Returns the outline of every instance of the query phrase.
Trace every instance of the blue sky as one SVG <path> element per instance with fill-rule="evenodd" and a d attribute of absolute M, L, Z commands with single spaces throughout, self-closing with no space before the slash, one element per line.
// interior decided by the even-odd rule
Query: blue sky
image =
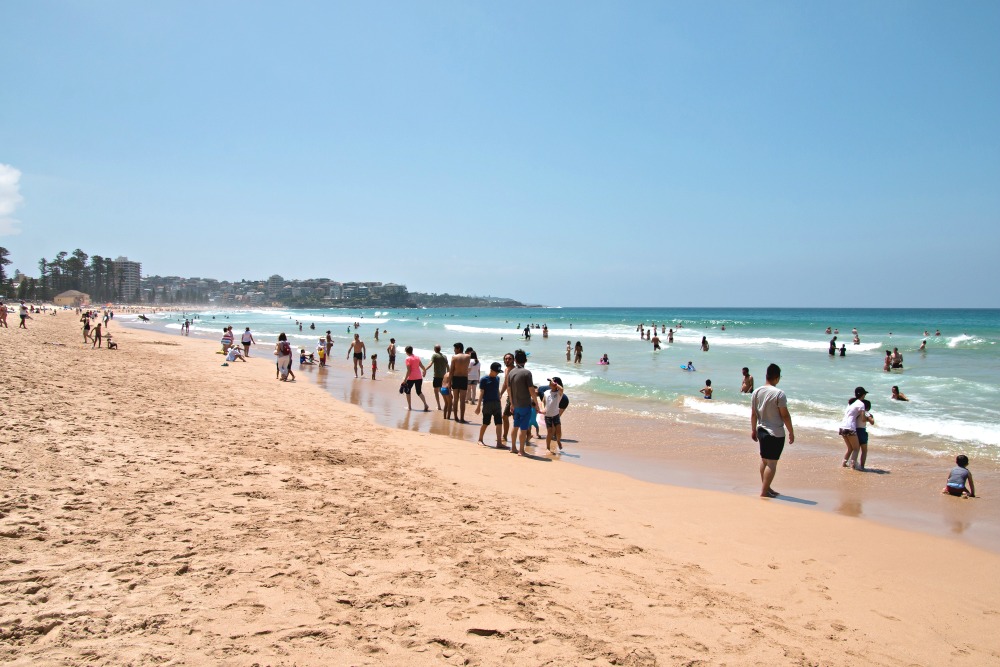
<path fill-rule="evenodd" d="M 402 282 L 419 291 L 502 295 L 551 305 L 1000 307 L 1000 2 L 629 2 L 371 2 L 33 2 L 0 2 L 0 244 L 9 249 L 15 267 L 35 275 L 39 258 L 74 249 L 142 261 L 144 273 L 233 279 L 282 276 Z"/>

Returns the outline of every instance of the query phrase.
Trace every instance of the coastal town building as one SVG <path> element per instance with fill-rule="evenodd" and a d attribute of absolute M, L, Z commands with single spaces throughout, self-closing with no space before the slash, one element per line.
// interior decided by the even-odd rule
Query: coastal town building
<path fill-rule="evenodd" d="M 268 278 L 266 285 L 266 290 L 267 296 L 272 297 L 272 298 L 278 296 L 286 284 L 281 275 L 274 274 Z"/>
<path fill-rule="evenodd" d="M 120 256 L 113 261 L 114 272 L 113 276 L 114 286 L 118 300 L 124 302 L 141 302 L 141 263 L 132 261 L 124 256 Z"/>
<path fill-rule="evenodd" d="M 74 307 L 79 307 L 90 303 L 90 295 L 76 290 L 67 290 L 53 297 L 53 304 L 57 306 Z"/>

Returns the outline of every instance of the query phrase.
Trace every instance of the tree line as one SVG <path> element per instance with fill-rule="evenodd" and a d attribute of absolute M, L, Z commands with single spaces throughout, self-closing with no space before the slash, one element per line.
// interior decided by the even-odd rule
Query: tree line
<path fill-rule="evenodd" d="M 61 251 L 51 261 L 45 258 L 38 260 L 39 275 L 37 279 L 23 276 L 15 288 L 13 278 L 7 276 L 5 267 L 10 264 L 9 251 L 0 246 L 0 289 L 4 296 L 35 300 L 47 300 L 67 290 L 75 290 L 89 294 L 93 302 L 132 300 L 135 295 L 125 295 L 120 293 L 124 288 L 124 276 L 116 276 L 113 258 L 96 255 L 90 256 L 79 248 L 71 252 Z"/>

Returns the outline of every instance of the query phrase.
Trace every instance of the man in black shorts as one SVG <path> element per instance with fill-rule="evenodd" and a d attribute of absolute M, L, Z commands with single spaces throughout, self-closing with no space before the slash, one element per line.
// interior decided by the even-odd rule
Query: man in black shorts
<path fill-rule="evenodd" d="M 448 371 L 448 360 L 441 352 L 441 345 L 434 345 L 434 352 L 431 356 L 429 366 L 433 367 L 433 375 L 432 384 L 436 403 L 439 411 L 441 408 L 440 390 L 443 385 L 443 380 L 445 375 Z M 425 369 L 424 374 L 427 374 Z"/>
<path fill-rule="evenodd" d="M 355 333 L 353 342 L 348 345 L 348 359 L 353 352 L 353 363 L 355 378 L 359 378 L 359 369 L 362 380 L 365 377 L 363 363 L 366 356 L 366 350 L 365 343 L 360 340 L 359 334 Z"/>
<path fill-rule="evenodd" d="M 501 438 L 501 422 L 500 383 L 498 375 L 503 372 L 500 362 L 492 362 L 489 375 L 482 378 L 479 383 L 481 391 L 481 399 L 475 408 L 476 415 L 483 413 L 483 423 L 480 431 L 478 443 L 485 445 L 483 439 L 486 431 L 492 420 L 495 425 L 496 433 L 496 448 L 506 449 Z"/>
<path fill-rule="evenodd" d="M 783 391 L 776 388 L 782 374 L 777 364 L 770 364 L 766 371 L 766 384 L 753 392 L 751 399 L 751 438 L 758 443 L 761 459 L 760 474 L 762 485 L 760 497 L 774 498 L 779 494 L 770 487 L 785 443 L 786 430 L 789 444 L 793 444 L 795 438 L 790 415 L 787 408 L 787 399 Z"/>

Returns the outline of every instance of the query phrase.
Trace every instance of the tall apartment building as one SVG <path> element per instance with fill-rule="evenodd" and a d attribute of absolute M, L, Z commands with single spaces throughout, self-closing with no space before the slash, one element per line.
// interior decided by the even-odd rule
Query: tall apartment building
<path fill-rule="evenodd" d="M 284 287 L 284 280 L 282 276 L 276 274 L 269 277 L 266 286 L 266 292 L 268 297 L 275 297 L 281 292 Z"/>
<path fill-rule="evenodd" d="M 141 263 L 130 261 L 127 257 L 121 256 L 114 260 L 114 285 L 118 300 L 125 302 L 136 302 L 141 301 L 140 283 L 141 273 Z"/>

